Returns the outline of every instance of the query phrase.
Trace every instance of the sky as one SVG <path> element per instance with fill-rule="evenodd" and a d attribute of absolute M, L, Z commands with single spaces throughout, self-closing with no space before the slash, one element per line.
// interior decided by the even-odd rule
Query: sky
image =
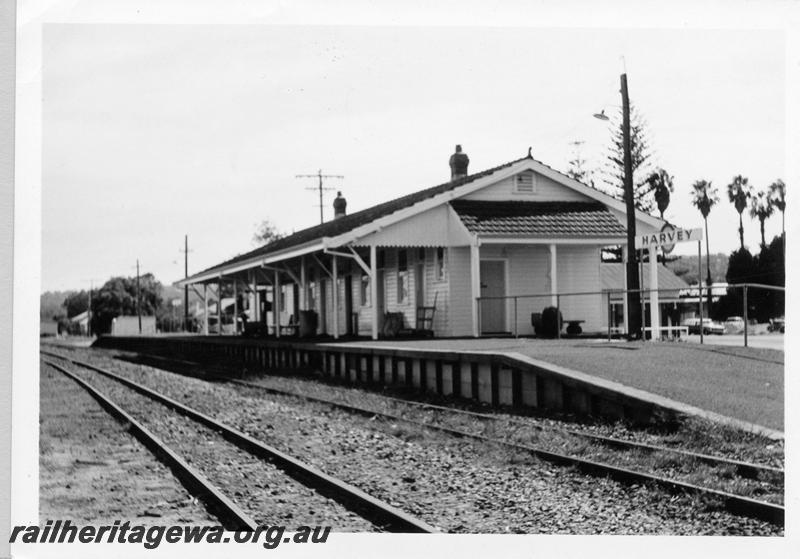
<path fill-rule="evenodd" d="M 259 222 L 270 219 L 285 234 L 319 223 L 315 180 L 295 175 L 321 172 L 345 177 L 326 181 L 325 216 L 330 220 L 335 189 L 343 191 L 350 212 L 449 180 L 448 160 L 456 144 L 464 146 L 473 173 L 526 155 L 529 145 L 536 159 L 565 172 L 578 140 L 589 169 L 602 167 L 610 140 L 609 125 L 591 117 L 593 113 L 619 111 L 619 74 L 627 72 L 631 99 L 647 121 L 653 162 L 674 176 L 675 190 L 666 218 L 683 228 L 701 227 L 703 218 L 690 203 L 690 184 L 703 178 L 719 188 L 721 201 L 709 218 L 711 252 L 730 252 L 738 247 L 738 215 L 726 195 L 726 185 L 740 173 L 759 189 L 785 176 L 786 149 L 785 38 L 776 30 L 623 29 L 451 26 L 196 25 L 66 24 L 43 25 L 42 54 L 42 290 L 78 289 L 100 284 L 113 275 L 134 275 L 136 263 L 166 284 L 183 277 L 183 239 L 189 235 L 189 274 L 254 248 L 251 238 Z M 760 241 L 758 222 L 745 217 L 745 244 L 755 251 Z M 767 221 L 767 240 L 781 232 L 780 214 Z M 694 245 L 676 249 L 693 255 Z"/>

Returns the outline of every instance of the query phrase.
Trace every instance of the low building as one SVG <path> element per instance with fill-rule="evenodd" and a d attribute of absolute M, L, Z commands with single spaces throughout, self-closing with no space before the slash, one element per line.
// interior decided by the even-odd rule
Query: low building
<path fill-rule="evenodd" d="M 140 318 L 137 316 L 117 316 L 112 321 L 110 334 L 117 336 L 125 336 L 142 334 L 143 335 L 152 335 L 156 334 L 156 316 L 143 316 Z"/>
<path fill-rule="evenodd" d="M 667 328 L 682 325 L 687 305 L 683 294 L 689 285 L 665 266 L 658 264 L 657 269 L 657 276 L 660 325 Z M 601 278 L 603 289 L 609 292 L 608 302 L 610 306 L 611 326 L 614 331 L 620 331 L 624 330 L 623 276 L 625 272 L 623 263 L 602 263 L 601 268 Z M 646 286 L 652 285 L 651 267 L 646 264 L 641 267 L 641 285 Z M 645 317 L 644 324 L 651 325 L 649 296 L 643 296 L 643 313 Z"/>
<path fill-rule="evenodd" d="M 450 160 L 451 176 L 447 182 L 348 215 L 341 194 L 334 203 L 335 219 L 298 232 L 221 263 L 177 283 L 199 289 L 207 307 L 223 285 L 253 321 L 259 322 L 279 337 L 312 311 L 317 319 L 315 333 L 336 337 L 359 334 L 377 338 L 402 321 L 402 328 L 432 330 L 436 336 L 472 336 L 510 332 L 532 335 L 531 314 L 541 312 L 545 306 L 558 304 L 565 319 L 583 321 L 583 331 L 605 331 L 609 322 L 601 272 L 601 248 L 626 244 L 626 209 L 623 202 L 573 179 L 528 156 L 473 174 L 468 174 L 468 159 L 458 146 Z M 637 233 L 648 234 L 658 232 L 665 223 L 656 217 L 636 211 Z M 268 318 L 266 308 L 274 301 L 276 313 Z"/>
<path fill-rule="evenodd" d="M 84 311 L 68 319 L 69 321 L 69 325 L 70 333 L 75 335 L 86 336 L 88 335 L 89 327 L 89 311 Z"/>

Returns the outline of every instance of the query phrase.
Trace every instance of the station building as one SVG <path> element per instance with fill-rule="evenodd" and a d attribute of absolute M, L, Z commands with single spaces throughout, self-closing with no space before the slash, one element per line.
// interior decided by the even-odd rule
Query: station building
<path fill-rule="evenodd" d="M 376 339 L 394 329 L 425 329 L 437 337 L 474 336 L 503 333 L 533 334 L 531 315 L 557 304 L 565 320 L 581 320 L 584 332 L 605 331 L 610 321 L 608 294 L 604 295 L 601 248 L 626 244 L 626 210 L 624 202 L 573 179 L 528 156 L 476 173 L 468 173 L 469 159 L 459 146 L 450 158 L 450 181 L 350 214 L 341 193 L 334 202 L 334 219 L 298 232 L 199 272 L 176 284 L 192 286 L 205 300 L 205 332 L 209 334 L 209 301 L 232 296 L 235 302 L 232 324 L 214 329 L 217 333 L 240 331 L 237 317 L 273 336 L 301 333 L 332 336 L 359 335 Z M 636 211 L 637 234 L 657 233 L 665 223 L 657 217 Z M 650 277 L 657 281 L 655 248 L 650 248 Z M 650 294 L 651 308 L 659 309 L 657 294 Z M 624 266 L 617 267 L 624 287 Z"/>

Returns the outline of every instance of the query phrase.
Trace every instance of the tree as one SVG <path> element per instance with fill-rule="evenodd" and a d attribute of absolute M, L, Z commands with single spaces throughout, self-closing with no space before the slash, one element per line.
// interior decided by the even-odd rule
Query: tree
<path fill-rule="evenodd" d="M 780 179 L 778 179 L 769 186 L 770 198 L 772 204 L 777 210 L 781 212 L 782 218 L 782 235 L 785 236 L 785 210 L 786 206 L 785 199 L 785 183 Z"/>
<path fill-rule="evenodd" d="M 270 220 L 263 220 L 257 227 L 252 239 L 253 244 L 257 246 L 264 246 L 284 237 L 284 234 L 278 231 L 277 227 L 272 224 Z"/>
<path fill-rule="evenodd" d="M 759 254 L 756 258 L 757 282 L 769 285 L 785 287 L 785 261 L 784 236 L 775 236 L 769 245 L 763 245 Z M 762 289 L 751 289 L 748 295 L 753 292 L 755 318 L 760 322 L 765 322 L 772 318 L 785 315 L 785 292 Z"/>
<path fill-rule="evenodd" d="M 119 315 L 134 316 L 138 314 L 137 306 L 141 303 L 141 314 L 148 316 L 155 315 L 162 302 L 162 286 L 150 272 L 140 276 L 139 301 L 137 302 L 136 277 L 114 277 L 107 281 L 100 289 L 95 291 L 92 301 L 92 331 L 100 334 L 110 332 L 112 320 Z"/>
<path fill-rule="evenodd" d="M 756 258 L 745 248 L 740 248 L 730 254 L 725 280 L 729 284 L 751 283 L 761 281 L 754 274 L 756 270 Z M 729 316 L 744 316 L 743 309 L 743 289 L 729 286 L 725 295 L 720 298 L 717 308 L 720 317 Z M 754 300 L 751 296 L 747 307 L 753 307 Z"/>
<path fill-rule="evenodd" d="M 766 246 L 765 237 L 765 222 L 774 212 L 774 207 L 769 195 L 766 191 L 760 191 L 751 198 L 750 213 L 750 217 L 758 219 L 760 223 L 761 243 L 762 248 Z"/>
<path fill-rule="evenodd" d="M 664 219 L 664 213 L 668 207 L 670 202 L 670 194 L 674 191 L 673 180 L 674 177 L 670 176 L 668 172 L 661 168 L 658 168 L 646 179 L 650 189 L 653 192 L 658 211 L 662 220 Z"/>
<path fill-rule="evenodd" d="M 46 291 L 40 295 L 40 320 L 53 320 L 57 321 L 65 316 L 64 302 L 66 298 L 75 293 L 75 291 Z"/>
<path fill-rule="evenodd" d="M 752 188 L 748 183 L 748 178 L 737 175 L 727 187 L 728 199 L 734 206 L 739 215 L 739 225 L 740 249 L 744 250 L 743 231 L 743 223 L 742 216 L 743 212 L 747 207 L 748 201 L 752 195 Z"/>
<path fill-rule="evenodd" d="M 633 172 L 634 194 L 634 202 L 637 209 L 649 213 L 655 208 L 653 188 L 649 185 L 648 180 L 652 173 L 649 161 L 651 157 L 650 145 L 647 139 L 646 123 L 636 108 L 631 105 L 630 118 L 630 127 L 631 159 Z M 624 147 L 621 109 L 619 115 L 612 120 L 611 127 L 612 142 L 607 159 L 609 163 L 606 168 L 605 182 L 610 188 L 609 194 L 624 200 Z"/>
<path fill-rule="evenodd" d="M 707 219 L 711 210 L 719 201 L 719 196 L 716 187 L 713 187 L 710 181 L 698 180 L 692 186 L 692 203 L 701 213 L 703 217 L 705 226 L 707 266 L 708 304 L 709 309 L 711 308 L 712 296 L 710 286 L 712 282 L 710 264 L 709 236 Z"/>
<path fill-rule="evenodd" d="M 63 305 L 66 310 L 66 317 L 71 318 L 87 310 L 89 302 L 89 297 L 88 292 L 82 290 L 79 292 L 74 292 L 69 294 L 64 300 Z"/>
<path fill-rule="evenodd" d="M 569 167 L 566 174 L 570 177 L 576 180 L 594 187 L 594 180 L 592 177 L 592 172 L 588 171 L 584 168 L 586 161 L 582 156 L 580 151 L 580 147 L 584 142 L 581 140 L 571 141 L 570 143 L 574 148 L 573 158 L 569 162 Z"/>

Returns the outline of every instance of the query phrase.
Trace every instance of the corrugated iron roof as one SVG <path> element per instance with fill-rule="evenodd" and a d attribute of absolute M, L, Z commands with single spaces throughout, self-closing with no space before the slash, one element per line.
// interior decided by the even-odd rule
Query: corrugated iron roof
<path fill-rule="evenodd" d="M 605 205 L 599 202 L 548 202 L 455 200 L 450 203 L 469 231 L 481 235 L 493 236 L 522 235 L 532 237 L 586 238 L 603 238 L 625 236 L 626 232 L 624 227 Z"/>
<path fill-rule="evenodd" d="M 623 288 L 623 277 L 625 273 L 624 267 L 622 263 L 602 263 L 600 267 L 602 289 L 607 290 L 619 290 Z M 673 297 L 678 297 L 678 290 L 685 289 L 689 287 L 685 281 L 676 275 L 669 269 L 661 264 L 657 266 L 658 272 L 657 271 L 658 286 L 660 290 L 675 290 L 674 293 L 664 293 L 659 295 Z M 650 284 L 650 265 L 646 262 L 643 266 L 643 288 L 648 289 Z"/>

